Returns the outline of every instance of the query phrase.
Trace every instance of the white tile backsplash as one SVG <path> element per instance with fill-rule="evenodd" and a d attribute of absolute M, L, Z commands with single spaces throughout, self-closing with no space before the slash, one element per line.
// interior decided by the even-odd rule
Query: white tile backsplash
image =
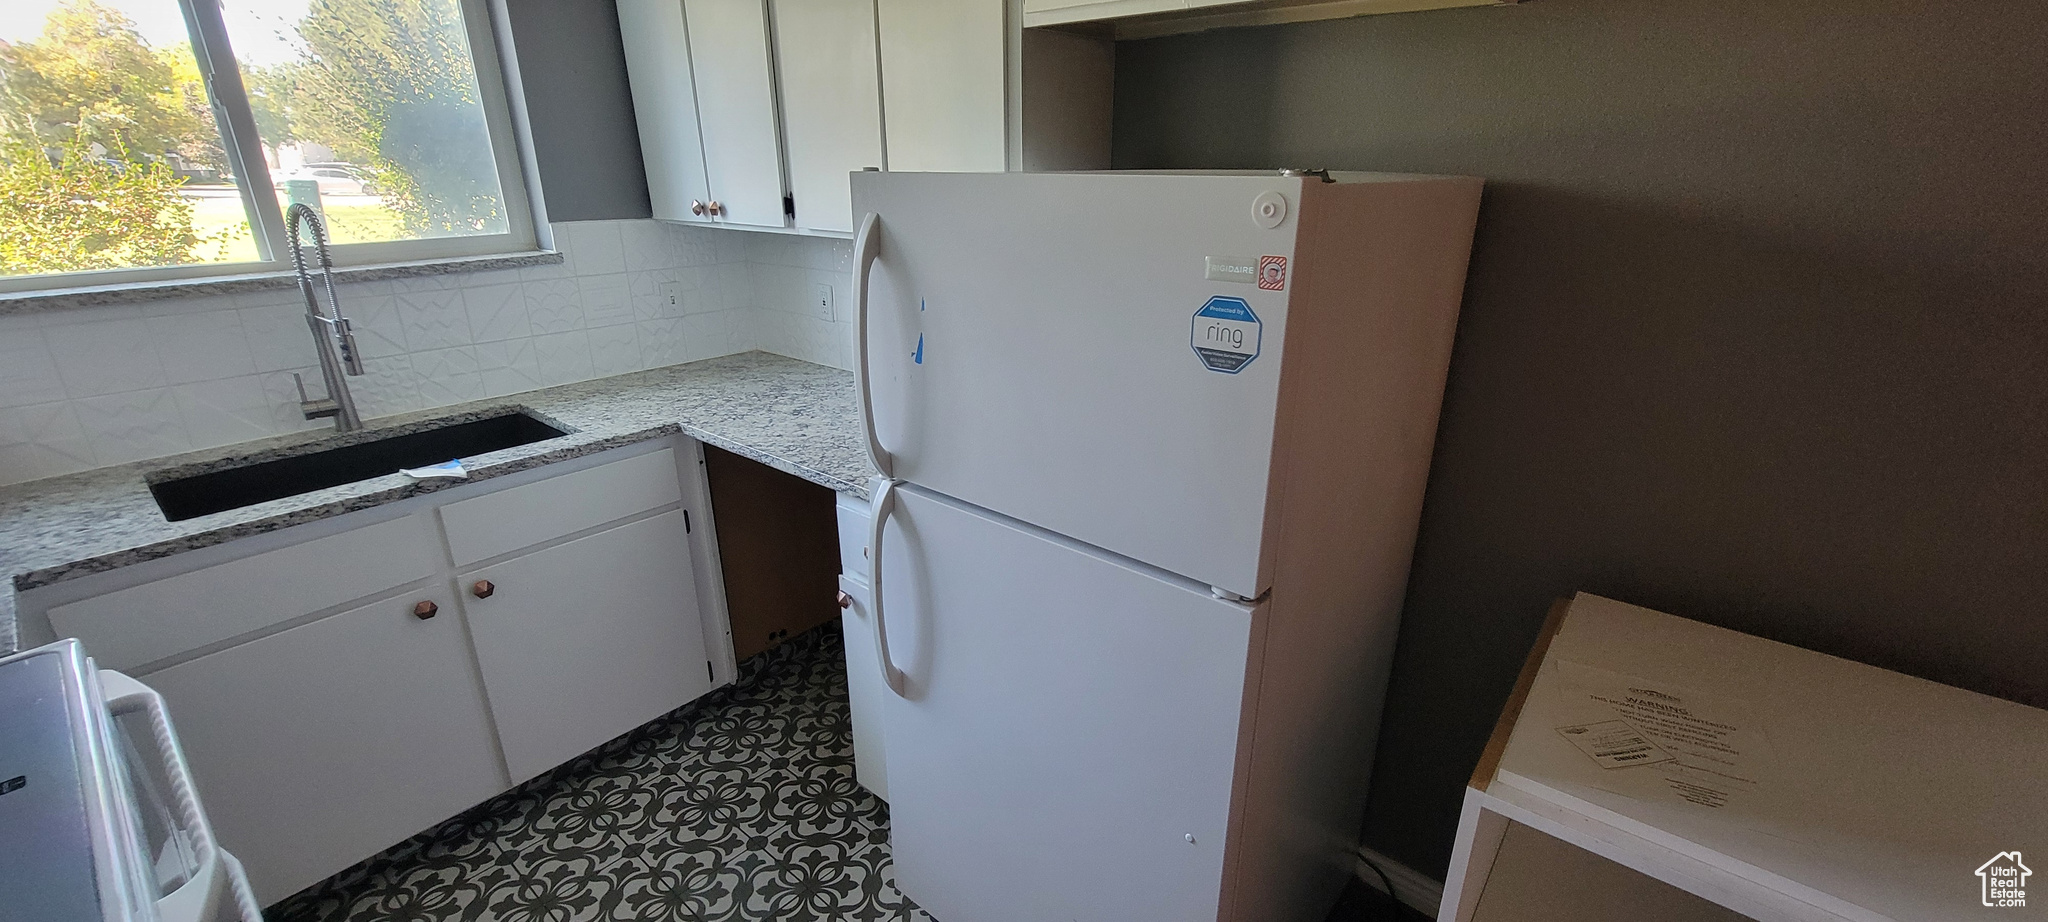
<path fill-rule="evenodd" d="M 475 342 L 470 327 L 462 290 L 458 288 L 430 288 L 423 286 L 410 286 L 394 295 L 394 300 L 410 352 L 450 348 Z M 433 277 L 438 281 L 453 277 Z"/>
<path fill-rule="evenodd" d="M 757 348 L 843 369 L 850 369 L 856 330 L 851 288 L 851 245 L 848 241 L 826 238 L 762 235 L 751 243 L 750 292 L 755 309 Z M 830 311 L 820 310 L 814 301 L 818 285 L 828 286 L 832 292 Z"/>
<path fill-rule="evenodd" d="M 577 281 L 585 326 L 591 328 L 629 322 L 635 319 L 629 292 L 628 277 L 623 273 L 584 277 Z"/>
<path fill-rule="evenodd" d="M 92 467 L 95 463 L 91 445 L 70 403 L 61 401 L 27 406 L 0 408 L 0 472 L 19 480 L 34 479 Z"/>
<path fill-rule="evenodd" d="M 476 347 L 460 346 L 442 349 L 412 353 L 411 362 L 423 406 L 441 406 L 481 399 L 486 396 Z"/>
<path fill-rule="evenodd" d="M 594 376 L 600 377 L 628 373 L 649 367 L 642 362 L 642 353 L 637 337 L 637 327 L 633 322 L 593 328 L 587 331 Z"/>
<path fill-rule="evenodd" d="M 496 397 L 545 387 L 539 368 L 536 348 L 531 338 L 519 338 L 505 341 L 482 343 L 475 347 L 482 383 L 486 396 Z"/>
<path fill-rule="evenodd" d="M 755 310 L 741 309 L 690 315 L 683 318 L 684 361 L 694 361 L 757 348 Z"/>
<path fill-rule="evenodd" d="M 44 329 L 44 337 L 63 384 L 66 395 L 74 399 L 165 386 L 168 382 L 146 320 L 138 314 L 132 317 L 62 325 Z"/>
<path fill-rule="evenodd" d="M 159 388 L 82 398 L 73 401 L 78 420 L 92 446 L 95 460 L 101 465 L 116 464 L 191 450 L 193 446 L 173 392 Z"/>
<path fill-rule="evenodd" d="M 591 358 L 588 334 L 580 329 L 540 335 L 533 338 L 540 374 L 545 386 L 552 386 L 596 377 Z"/>
<path fill-rule="evenodd" d="M 366 358 L 363 363 L 366 374 L 349 378 L 349 389 L 354 398 L 361 416 L 370 418 L 408 412 L 424 408 L 417 375 L 410 355 L 402 355 Z M 317 397 L 322 393 L 321 378 L 316 374 L 305 376 L 309 393 Z"/>
<path fill-rule="evenodd" d="M 565 332 L 580 328 L 583 324 L 581 296 L 577 278 L 565 278 L 532 283 L 525 285 L 528 315 L 533 333 L 540 334 Z"/>
<path fill-rule="evenodd" d="M 145 322 L 164 368 L 166 382 L 175 385 L 254 374 L 258 370 L 237 310 L 224 309 L 148 317 Z"/>
<path fill-rule="evenodd" d="M 376 417 L 754 349 L 751 252 L 744 233 L 629 220 L 572 222 L 555 226 L 563 264 L 338 286 L 342 312 L 353 323 L 369 374 L 348 380 L 365 417 Z M 0 316 L 0 485 L 333 424 L 301 418 L 291 372 L 302 374 L 313 397 L 324 390 L 301 295 L 295 289 Z M 676 282 L 683 302 L 671 305 L 661 293 L 662 282 Z"/>
<path fill-rule="evenodd" d="M 0 316 L 0 407 L 28 405 L 63 400 L 66 394 L 52 354 L 46 343 L 44 331 L 33 323 L 33 316 Z"/>
<path fill-rule="evenodd" d="M 236 312 L 240 320 L 255 369 L 258 373 L 303 367 L 317 362 L 317 356 L 302 305 L 275 305 L 239 308 Z"/>
<path fill-rule="evenodd" d="M 366 358 L 402 356 L 410 351 L 405 329 L 395 296 L 367 286 L 346 286 L 357 291 L 342 291 L 339 295 L 342 315 L 351 321 L 352 330 L 361 354 Z M 306 349 L 313 351 L 311 333 L 309 329 L 305 334 Z M 295 308 L 302 314 L 298 324 L 304 328 L 303 308 Z"/>
<path fill-rule="evenodd" d="M 580 277 L 623 273 L 627 268 L 620 225 L 628 222 L 606 221 L 568 223 L 568 237 L 570 250 L 574 252 L 576 261 L 575 274 Z"/>
<path fill-rule="evenodd" d="M 628 292 L 635 320 L 648 321 L 680 317 L 684 311 L 682 300 L 682 270 L 673 268 L 628 272 Z"/>
<path fill-rule="evenodd" d="M 348 382 L 366 418 L 434 407 L 759 348 L 849 369 L 853 343 L 847 240 L 741 232 L 637 220 L 565 223 L 554 226 L 563 264 L 338 286 L 342 311 L 353 323 L 369 372 Z M 300 292 L 284 290 L 0 316 L 0 485 L 330 425 L 301 418 L 291 372 L 299 372 L 316 398 L 323 389 Z M 834 317 L 825 321 L 809 306 L 815 284 L 833 286 Z M 671 282 L 680 303 L 672 303 L 663 286 Z"/>
<path fill-rule="evenodd" d="M 639 322 L 636 327 L 643 362 L 649 369 L 687 361 L 684 340 L 684 320 L 679 317 Z"/>
<path fill-rule="evenodd" d="M 251 375 L 181 384 L 171 389 L 189 438 L 196 445 L 230 444 L 273 435 L 271 400 L 266 390 L 263 375 Z"/>
<path fill-rule="evenodd" d="M 463 294 L 469 325 L 474 342 L 494 342 L 529 336 L 531 331 L 524 287 L 516 282 L 511 284 L 496 284 L 464 289 Z"/>
<path fill-rule="evenodd" d="M 646 271 L 672 268 L 678 264 L 678 250 L 675 239 L 663 225 L 651 222 L 625 222 L 620 229 L 623 266 L 626 271 Z"/>

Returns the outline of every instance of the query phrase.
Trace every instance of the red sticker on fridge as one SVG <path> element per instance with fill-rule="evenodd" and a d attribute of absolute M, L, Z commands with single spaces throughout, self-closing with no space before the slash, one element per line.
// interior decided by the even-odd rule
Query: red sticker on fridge
<path fill-rule="evenodd" d="M 1268 256 L 1260 256 L 1258 271 L 1257 287 L 1266 290 L 1281 290 L 1285 289 L 1287 270 L 1287 258 L 1283 256 Z"/>

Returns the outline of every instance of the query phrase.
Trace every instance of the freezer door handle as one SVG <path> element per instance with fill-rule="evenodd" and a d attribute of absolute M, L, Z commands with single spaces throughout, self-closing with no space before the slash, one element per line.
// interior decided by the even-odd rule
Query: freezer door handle
<path fill-rule="evenodd" d="M 869 351 L 870 301 L 869 285 L 872 268 L 880 253 L 880 219 L 878 214 L 870 212 L 864 216 L 857 233 L 854 245 L 855 254 L 852 287 L 856 300 L 857 329 L 856 368 L 864 434 L 871 463 L 884 478 L 893 478 L 891 459 L 879 442 L 874 419 Z"/>
<path fill-rule="evenodd" d="M 868 608 L 878 659 L 885 683 L 890 690 L 900 697 L 904 696 L 903 675 L 893 664 L 890 652 L 884 615 L 884 598 L 882 542 L 886 523 L 895 506 L 894 490 L 896 482 L 885 477 L 877 480 L 871 504 L 870 563 Z"/>

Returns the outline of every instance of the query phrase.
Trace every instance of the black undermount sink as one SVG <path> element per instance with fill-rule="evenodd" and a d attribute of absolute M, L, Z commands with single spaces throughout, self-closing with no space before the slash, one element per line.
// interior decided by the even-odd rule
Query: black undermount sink
<path fill-rule="evenodd" d="M 177 521 L 250 505 L 499 450 L 529 444 L 565 435 L 563 430 L 523 413 L 516 412 L 237 467 L 150 483 L 151 492 L 169 521 Z"/>

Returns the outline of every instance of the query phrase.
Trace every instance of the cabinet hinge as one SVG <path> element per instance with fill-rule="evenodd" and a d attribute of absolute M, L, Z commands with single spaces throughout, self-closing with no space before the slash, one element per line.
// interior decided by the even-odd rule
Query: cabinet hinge
<path fill-rule="evenodd" d="M 713 667 L 712 661 L 707 661 L 707 681 L 715 682 L 715 673 Z"/>
<path fill-rule="evenodd" d="M 686 534 L 692 533 L 692 528 L 689 510 L 684 509 L 682 510 L 684 517 L 686 530 Z"/>
<path fill-rule="evenodd" d="M 783 199 L 783 211 L 786 217 L 795 218 L 796 212 L 793 195 L 785 195 Z"/>

